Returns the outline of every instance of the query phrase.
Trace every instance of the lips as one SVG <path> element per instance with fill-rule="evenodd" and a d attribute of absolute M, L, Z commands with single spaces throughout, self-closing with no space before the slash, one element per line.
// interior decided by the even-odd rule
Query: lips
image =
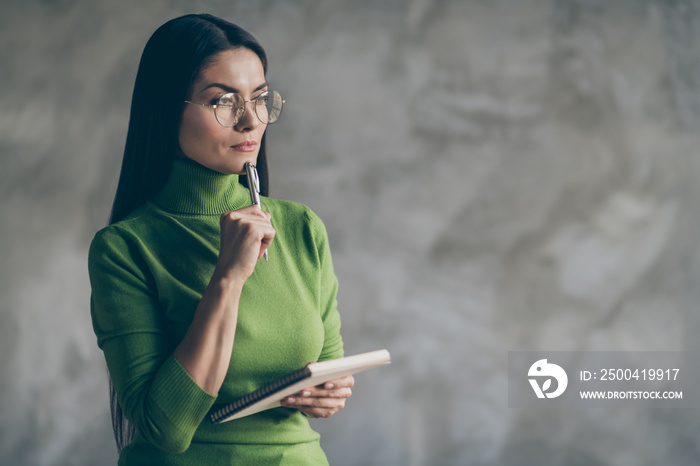
<path fill-rule="evenodd" d="M 254 141 L 246 141 L 239 144 L 231 146 L 231 149 L 238 151 L 245 152 L 250 152 L 255 151 L 258 145 L 258 143 Z"/>

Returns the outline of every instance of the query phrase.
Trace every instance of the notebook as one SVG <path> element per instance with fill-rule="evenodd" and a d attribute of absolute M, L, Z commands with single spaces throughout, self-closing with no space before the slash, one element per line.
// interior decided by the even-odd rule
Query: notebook
<path fill-rule="evenodd" d="M 387 349 L 374 351 L 341 358 L 311 363 L 300 369 L 292 372 L 268 384 L 217 410 L 210 415 L 211 420 L 215 425 L 265 410 L 281 406 L 280 401 L 286 397 L 307 388 L 325 383 L 330 380 L 364 371 L 375 367 L 390 364 L 390 355 Z"/>

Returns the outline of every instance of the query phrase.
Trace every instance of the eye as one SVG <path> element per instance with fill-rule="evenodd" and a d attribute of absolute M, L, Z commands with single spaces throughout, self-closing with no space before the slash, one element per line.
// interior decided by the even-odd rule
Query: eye
<path fill-rule="evenodd" d="M 221 104 L 221 100 L 224 95 L 216 95 L 216 96 L 212 98 L 207 102 L 211 105 L 219 105 Z"/>
<path fill-rule="evenodd" d="M 264 101 L 264 99 L 268 97 L 269 93 L 268 91 L 265 91 L 255 97 L 252 98 L 253 101 L 259 102 Z"/>
<path fill-rule="evenodd" d="M 236 99 L 236 95 L 232 93 L 228 93 L 221 96 L 216 99 L 216 105 L 225 106 L 233 106 L 234 104 L 238 99 Z"/>

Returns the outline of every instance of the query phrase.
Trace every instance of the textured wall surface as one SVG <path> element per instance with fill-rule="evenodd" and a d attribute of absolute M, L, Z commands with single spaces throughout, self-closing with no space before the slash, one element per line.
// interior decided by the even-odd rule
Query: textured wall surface
<path fill-rule="evenodd" d="M 0 207 L 0 463 L 4 465 L 114 465 L 104 363 L 90 326 L 85 252 L 94 232 L 105 224 L 116 185 L 136 68 L 145 41 L 163 21 L 187 12 L 211 12 L 244 26 L 257 36 L 270 54 L 270 82 L 288 99 L 283 118 L 269 133 L 273 196 L 309 204 L 327 223 L 341 288 L 339 297 L 348 353 L 388 347 L 395 361 L 390 367 L 361 375 L 349 406 L 332 419 L 314 422 L 333 465 L 570 465 L 687 465 L 700 463 L 700 411 L 645 409 L 516 410 L 508 408 L 506 375 L 508 350 L 700 350 L 700 286 L 700 2 L 691 0 L 316 1 L 109 1 L 3 1 L 0 17 Z"/>

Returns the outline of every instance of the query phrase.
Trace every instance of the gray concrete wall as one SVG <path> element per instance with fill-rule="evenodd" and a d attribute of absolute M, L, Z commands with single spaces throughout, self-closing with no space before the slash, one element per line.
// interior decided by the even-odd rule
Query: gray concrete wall
<path fill-rule="evenodd" d="M 361 375 L 350 405 L 333 419 L 314 422 L 333 465 L 687 465 L 700 463 L 700 422 L 697 410 L 620 409 L 534 410 L 508 408 L 506 371 L 508 350 L 698 350 L 700 258 L 697 246 L 700 229 L 700 3 L 693 0 L 318 1 L 49 1 L 3 1 L 0 16 L 0 310 L 0 463 L 10 465 L 114 465 L 103 358 L 96 346 L 89 319 L 86 250 L 93 233 L 105 224 L 116 184 L 137 61 L 147 38 L 163 21 L 187 12 L 211 12 L 240 24 L 258 36 L 270 55 L 269 81 L 288 99 L 284 117 L 269 133 L 273 196 L 308 203 L 326 221 L 341 285 L 340 300 L 348 353 L 387 347 L 393 354 L 393 366 Z"/>

